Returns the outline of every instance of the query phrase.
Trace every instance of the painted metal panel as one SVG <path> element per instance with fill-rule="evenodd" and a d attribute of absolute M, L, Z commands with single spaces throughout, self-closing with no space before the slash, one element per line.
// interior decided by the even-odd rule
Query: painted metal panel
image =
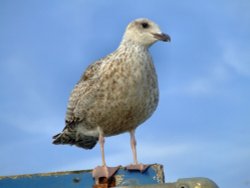
<path fill-rule="evenodd" d="M 45 173 L 25 175 L 9 176 L 0 176 L 0 188 L 64 188 L 92 188 L 90 187 L 99 188 L 108 187 L 131 188 L 219 188 L 211 179 L 201 177 L 197 178 L 185 178 L 179 179 L 175 182 L 168 183 L 164 183 L 164 179 L 163 166 L 158 164 L 150 166 L 144 173 L 137 171 L 128 171 L 121 167 L 117 172 L 113 178 L 110 178 L 112 182 L 106 183 L 101 182 L 101 184 L 95 185 L 95 181 L 92 177 L 91 170 L 71 171 L 63 172 Z"/>
<path fill-rule="evenodd" d="M 0 176 L 0 188 L 45 188 L 43 187 L 50 188 L 75 188 L 92 187 L 96 183 L 92 177 L 91 170 L 84 170 L 80 171 L 70 171 L 64 172 L 46 173 L 25 175 L 9 176 Z M 115 176 L 114 175 L 115 186 L 140 185 L 164 183 L 164 177 L 162 165 L 155 164 L 151 166 L 143 173 L 136 171 L 128 171 L 121 167 L 117 172 Z"/>

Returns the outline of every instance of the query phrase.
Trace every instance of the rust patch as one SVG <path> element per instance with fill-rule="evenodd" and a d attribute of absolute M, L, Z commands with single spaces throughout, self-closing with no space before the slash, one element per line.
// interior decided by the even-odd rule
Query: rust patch
<path fill-rule="evenodd" d="M 153 164 L 151 167 L 153 168 L 156 173 L 156 175 L 152 178 L 154 179 L 158 182 L 156 183 L 164 183 L 165 181 L 164 173 L 163 169 L 163 165 L 157 164 Z"/>
<path fill-rule="evenodd" d="M 113 176 L 109 178 L 110 179 L 104 177 L 100 178 L 99 179 L 96 183 L 97 184 L 93 185 L 93 188 L 106 188 L 115 187 L 116 185 L 116 178 Z"/>

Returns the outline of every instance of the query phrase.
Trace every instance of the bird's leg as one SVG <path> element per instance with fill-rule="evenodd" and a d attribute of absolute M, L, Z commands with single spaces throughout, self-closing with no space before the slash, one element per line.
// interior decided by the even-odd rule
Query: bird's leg
<path fill-rule="evenodd" d="M 137 142 L 136 144 L 135 133 L 135 131 L 133 130 L 131 131 L 130 132 L 130 140 L 133 157 L 134 163 L 136 165 L 138 165 L 137 155 L 136 146 Z"/>
<path fill-rule="evenodd" d="M 99 137 L 99 142 L 101 150 L 102 160 L 102 166 L 106 166 L 106 164 L 104 150 L 105 139 L 104 138 L 101 133 Z"/>
<path fill-rule="evenodd" d="M 142 172 L 144 172 L 149 166 L 150 165 L 145 165 L 141 163 L 139 165 L 137 158 L 136 144 L 135 131 L 136 130 L 131 130 L 130 133 L 130 140 L 131 146 L 133 157 L 134 163 L 130 165 L 127 166 L 126 169 L 131 170 L 138 170 Z"/>
<path fill-rule="evenodd" d="M 102 177 L 110 178 L 110 177 L 114 175 L 119 168 L 119 166 L 117 167 L 107 167 L 106 164 L 104 150 L 104 146 L 105 140 L 102 134 L 99 134 L 99 142 L 101 150 L 102 160 L 102 166 L 98 166 L 93 170 L 92 175 L 96 180 L 97 180 Z"/>

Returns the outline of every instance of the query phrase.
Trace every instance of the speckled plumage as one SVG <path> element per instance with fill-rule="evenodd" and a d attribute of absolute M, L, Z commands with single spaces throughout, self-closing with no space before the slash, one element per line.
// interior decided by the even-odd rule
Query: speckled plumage
<path fill-rule="evenodd" d="M 162 40 L 167 41 L 171 39 L 168 36 L 162 33 L 157 25 L 148 19 L 138 19 L 129 24 L 125 32 L 122 42 L 116 51 L 90 65 L 74 88 L 69 99 L 66 116 L 66 125 L 62 133 L 54 136 L 54 144 L 69 144 L 78 146 L 87 149 L 91 149 L 96 143 L 100 134 L 105 137 L 115 135 L 133 130 L 151 116 L 157 106 L 159 93 L 158 88 L 157 77 L 150 53 L 148 49 L 152 44 L 158 40 Z M 145 29 L 142 23 L 146 23 L 151 26 L 146 33 Z M 153 32 L 149 32 L 151 28 Z"/>

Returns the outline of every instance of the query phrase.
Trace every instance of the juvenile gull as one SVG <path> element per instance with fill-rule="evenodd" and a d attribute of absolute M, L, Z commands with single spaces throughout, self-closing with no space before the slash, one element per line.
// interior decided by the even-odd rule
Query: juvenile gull
<path fill-rule="evenodd" d="M 67 144 L 74 145 L 86 149 L 90 149 L 94 147 L 98 140 L 100 144 L 102 157 L 102 166 L 94 169 L 93 173 L 94 177 L 109 177 L 112 173 L 112 169 L 106 166 L 104 151 L 104 137 L 116 135 L 129 131 L 131 138 L 131 145 L 134 163 L 129 165 L 127 169 L 138 169 L 143 170 L 144 165 L 138 163 L 136 151 L 135 129 L 152 115 L 156 108 L 158 103 L 158 88 L 157 77 L 150 53 L 147 49 L 158 40 L 169 42 L 171 38 L 166 34 L 162 33 L 158 25 L 148 19 L 142 18 L 131 22 L 127 27 L 122 40 L 118 48 L 114 52 L 90 65 L 86 70 L 79 81 L 74 88 L 69 99 L 66 115 L 66 125 L 62 132 L 54 136 L 53 144 Z"/>

